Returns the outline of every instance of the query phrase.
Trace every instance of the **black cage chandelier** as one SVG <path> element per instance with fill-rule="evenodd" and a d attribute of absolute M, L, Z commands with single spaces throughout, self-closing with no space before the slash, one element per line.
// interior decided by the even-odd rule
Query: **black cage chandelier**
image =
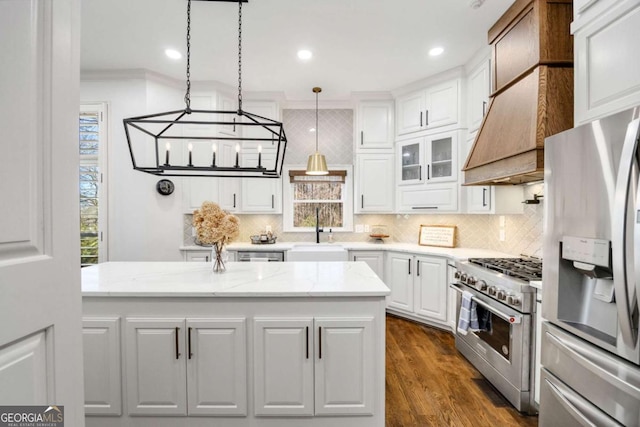
<path fill-rule="evenodd" d="M 282 123 L 271 119 L 247 112 L 242 110 L 242 4 L 249 0 L 203 0 L 215 2 L 238 2 L 238 110 L 207 110 L 191 109 L 190 54 L 191 0 L 187 2 L 187 53 L 185 109 L 123 119 L 125 131 L 134 170 L 162 176 L 276 178 L 281 176 L 287 141 Z M 232 130 L 226 135 L 222 129 Z M 246 156 L 240 156 L 240 149 Z"/>

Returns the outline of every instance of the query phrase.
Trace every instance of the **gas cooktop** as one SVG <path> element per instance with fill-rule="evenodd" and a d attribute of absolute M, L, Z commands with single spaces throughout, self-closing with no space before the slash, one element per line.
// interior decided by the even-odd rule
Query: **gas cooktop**
<path fill-rule="evenodd" d="M 537 259 L 526 258 L 471 258 L 467 261 L 472 264 L 475 264 L 502 274 L 526 281 L 541 280 L 542 276 L 542 261 Z"/>

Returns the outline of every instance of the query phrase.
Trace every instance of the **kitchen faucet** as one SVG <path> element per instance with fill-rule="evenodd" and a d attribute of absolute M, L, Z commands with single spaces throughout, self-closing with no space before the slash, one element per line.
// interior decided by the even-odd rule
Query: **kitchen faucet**
<path fill-rule="evenodd" d="M 323 232 L 323 228 L 320 228 L 319 223 L 319 208 L 316 207 L 315 214 L 316 212 L 316 243 L 320 244 L 320 233 Z"/>

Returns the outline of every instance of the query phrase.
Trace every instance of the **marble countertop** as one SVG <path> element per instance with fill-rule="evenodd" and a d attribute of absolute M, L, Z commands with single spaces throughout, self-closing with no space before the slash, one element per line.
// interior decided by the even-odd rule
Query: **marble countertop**
<path fill-rule="evenodd" d="M 417 253 L 426 255 L 441 256 L 449 258 L 456 261 L 461 261 L 474 257 L 493 258 L 516 257 L 519 255 L 510 254 L 487 249 L 475 248 L 447 248 L 428 246 L 422 246 L 417 244 L 405 243 L 379 243 L 357 242 L 337 242 L 332 244 L 326 243 L 319 243 L 320 246 L 332 245 L 333 246 L 341 246 L 348 250 L 378 250 Z M 296 245 L 316 245 L 312 242 L 283 242 L 271 244 L 260 244 L 242 243 L 236 242 L 227 246 L 228 250 L 274 251 L 286 251 L 291 249 Z M 181 246 L 179 250 L 210 250 L 210 248 L 194 245 L 192 246 Z"/>
<path fill-rule="evenodd" d="M 229 262 L 225 273 L 212 273 L 210 263 L 186 262 L 107 262 L 81 269 L 82 279 L 82 297 L 122 296 L 127 297 L 349 297 L 382 296 L 390 294 L 390 290 L 365 262 L 307 262 L 285 263 L 251 263 Z"/>

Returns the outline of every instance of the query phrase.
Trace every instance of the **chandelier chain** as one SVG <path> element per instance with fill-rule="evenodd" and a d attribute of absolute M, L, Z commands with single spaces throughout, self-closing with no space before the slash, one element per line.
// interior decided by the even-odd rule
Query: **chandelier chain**
<path fill-rule="evenodd" d="M 189 114 L 191 112 L 190 105 L 190 90 L 191 86 L 190 77 L 190 57 L 191 37 L 190 33 L 191 25 L 191 0 L 188 0 L 187 7 L 187 33 L 186 37 L 187 47 L 187 55 L 186 78 L 186 93 L 184 99 L 186 106 L 186 110 Z"/>
<path fill-rule="evenodd" d="M 239 0 L 238 25 L 238 111 L 242 111 L 242 0 Z"/>

